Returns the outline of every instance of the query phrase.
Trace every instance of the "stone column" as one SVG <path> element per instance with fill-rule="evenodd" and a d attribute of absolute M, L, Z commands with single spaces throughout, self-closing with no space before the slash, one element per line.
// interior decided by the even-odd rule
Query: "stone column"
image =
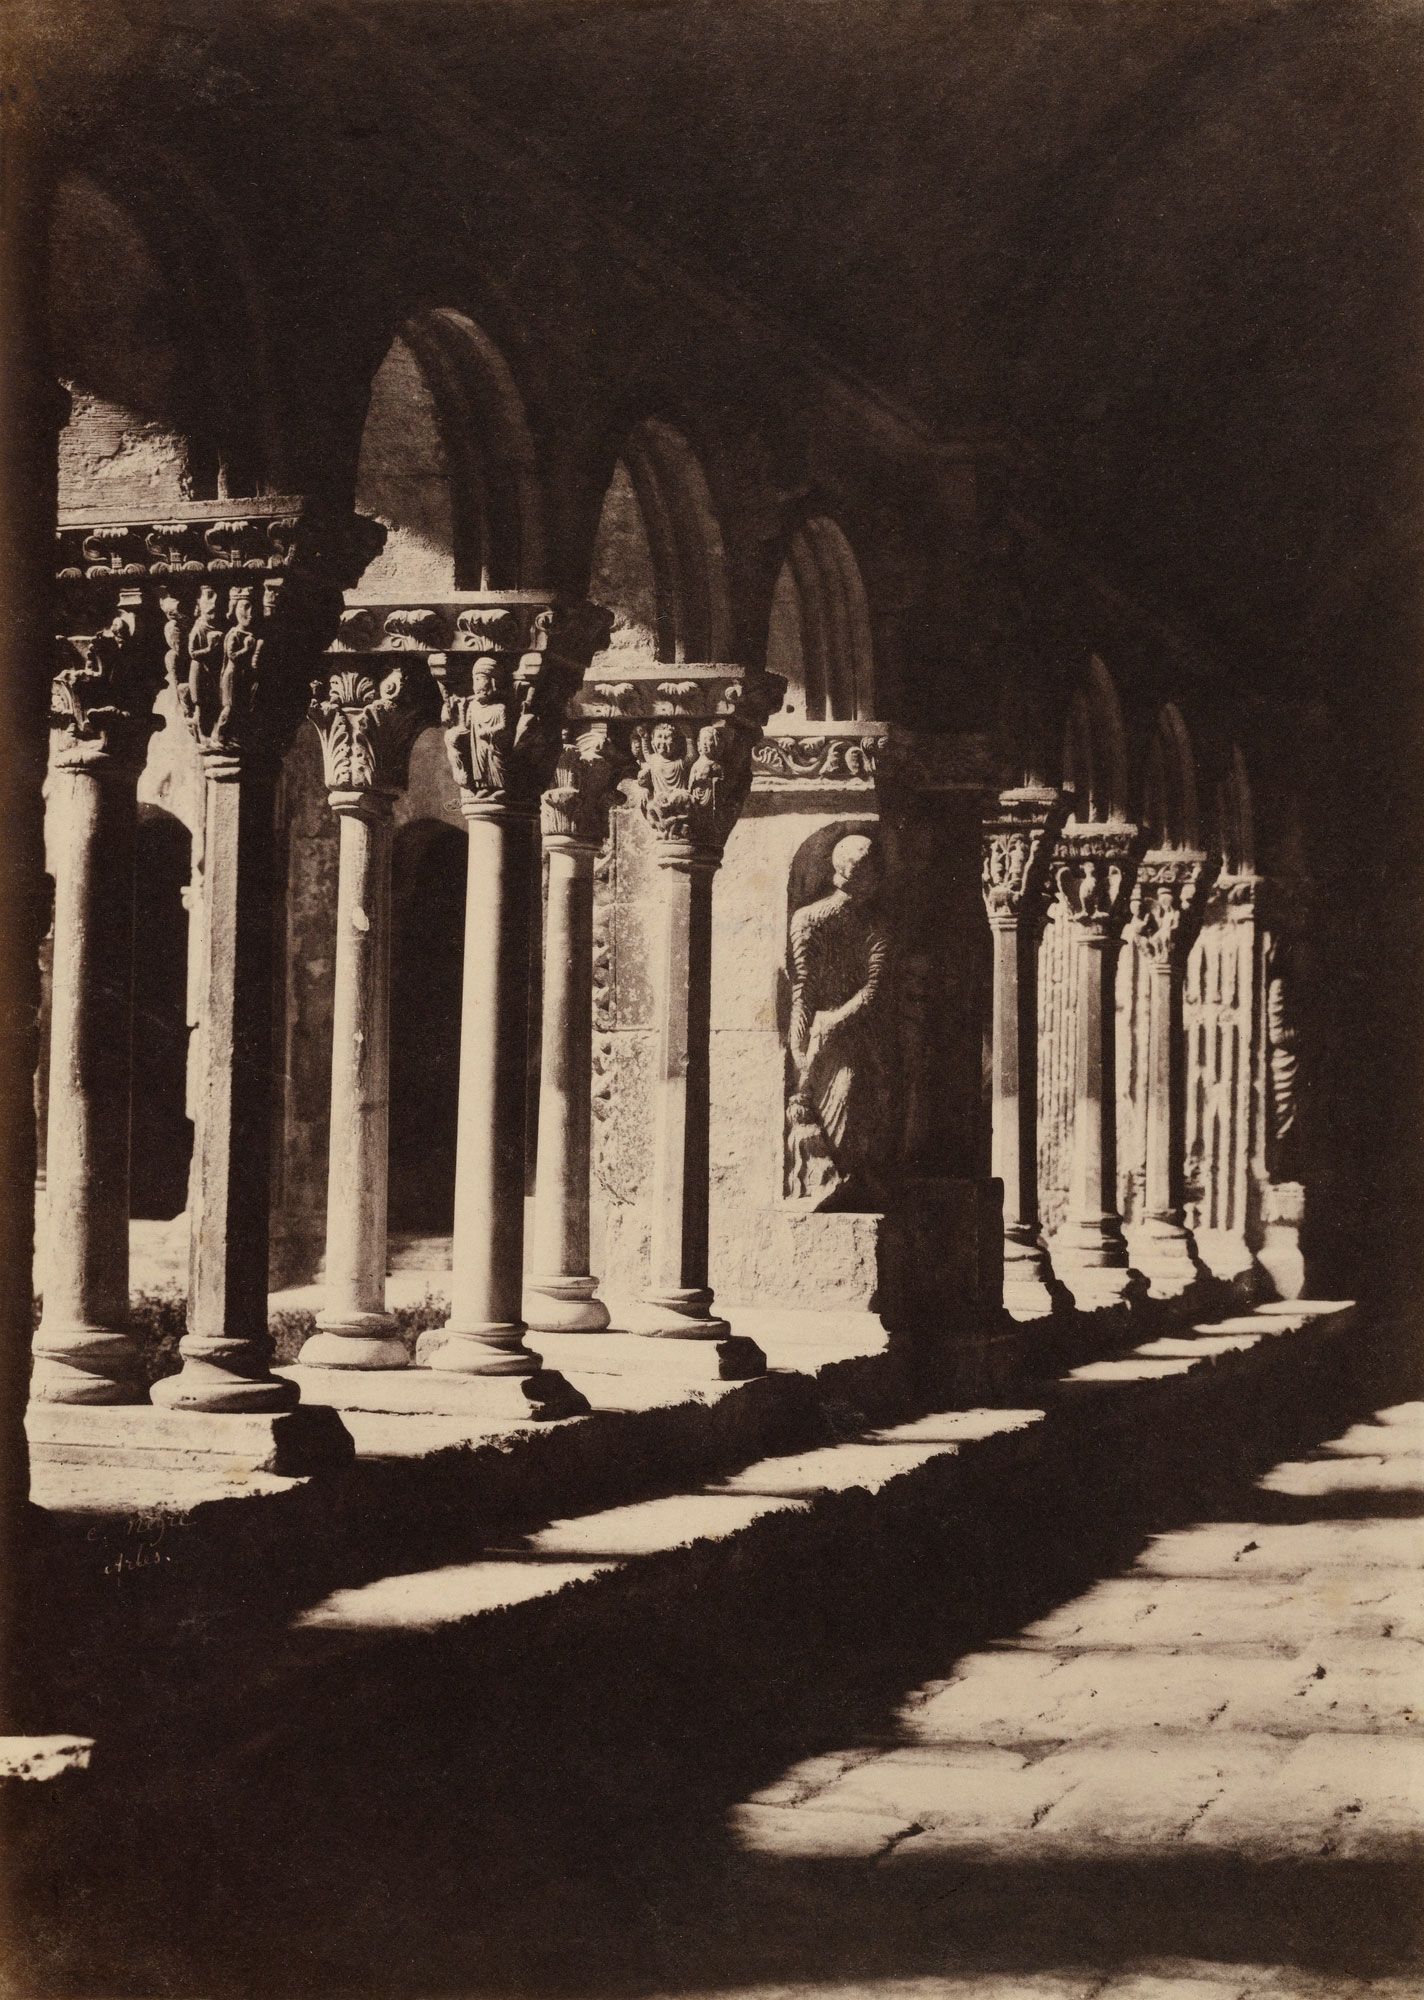
<path fill-rule="evenodd" d="M 1076 1303 L 1090 1308 L 1113 1303 L 1140 1287 L 1140 1275 L 1131 1270 L 1117 1201 L 1114 967 L 1135 869 L 1138 830 L 1130 824 L 1069 822 L 1059 836 L 1052 874 L 1074 937 L 1075 1096 L 1072 1157 L 1066 1218 L 1054 1241 L 1054 1260 Z"/>
<path fill-rule="evenodd" d="M 120 609 L 110 625 L 90 640 L 62 648 L 67 659 L 54 680 L 52 716 L 55 739 L 48 790 L 48 816 L 55 902 L 47 1136 L 47 1213 L 43 1316 L 35 1341 L 31 1396 L 35 1401 L 84 1404 L 145 1402 L 139 1347 L 128 1330 L 131 1055 L 137 785 L 150 736 L 160 725 L 151 710 L 162 679 L 162 640 L 139 588 L 120 591 Z"/>
<path fill-rule="evenodd" d="M 385 1306 L 389 1124 L 391 864 L 393 798 L 405 787 L 413 741 L 436 711 L 435 689 L 424 660 L 371 661 L 369 672 L 350 666 L 315 684 L 308 714 L 321 739 L 329 801 L 339 824 L 329 1170 L 325 1269 L 326 1303 L 301 1354 L 302 1364 L 344 1368 L 404 1367 L 410 1357 Z"/>
<path fill-rule="evenodd" d="M 464 974 L 450 1320 L 420 1337 L 416 1357 L 427 1366 L 521 1382 L 526 1403 L 539 1418 L 578 1414 L 588 1404 L 526 1344 L 522 1305 L 530 956 L 535 914 L 538 813 L 561 746 L 564 711 L 592 654 L 605 642 L 612 619 L 593 605 L 556 610 L 545 601 L 532 615 L 528 604 L 494 603 L 460 612 L 455 649 L 432 664 L 443 693 L 442 724 L 469 834 Z"/>
<path fill-rule="evenodd" d="M 719 1342 L 719 1372 L 728 1380 L 765 1371 L 765 1356 L 752 1340 L 730 1338 L 729 1323 L 715 1314 L 708 1269 L 710 1080 L 713 881 L 723 850 L 751 786 L 753 749 L 782 689 L 775 676 L 748 676 L 723 698 L 724 713 L 696 731 L 670 720 L 653 721 L 634 732 L 642 808 L 652 832 L 661 893 L 654 974 L 659 1035 L 655 1074 L 654 1191 L 649 1288 L 642 1301 L 633 1330 L 655 1336 Z"/>
<path fill-rule="evenodd" d="M 532 1218 L 530 1275 L 525 1279 L 524 1312 L 529 1327 L 551 1331 L 599 1331 L 610 1321 L 589 1269 L 592 1100 L 593 870 L 596 857 L 608 836 L 609 791 L 626 767 L 602 729 L 580 731 L 576 724 L 567 728 L 553 783 L 541 802 L 543 848 L 548 861 L 536 1178 Z"/>
<path fill-rule="evenodd" d="M 36 1154 L 35 1083 L 38 1056 L 39 948 L 47 920 L 43 794 L 48 746 L 47 716 L 54 643 L 54 550 L 57 443 L 68 405 L 50 364 L 46 305 L 47 224 L 52 190 L 41 137 L 47 123 L 38 76 L 26 77 L 24 64 L 10 74 L 0 109 L 4 169 L 0 173 L 0 1160 L 0 1509 L 0 1733 L 56 1726 L 49 1698 L 24 1651 L 28 1566 L 38 1516 L 28 1505 L 29 1461 L 25 1417 L 31 1362 Z"/>
<path fill-rule="evenodd" d="M 1136 874 L 1124 936 L 1146 960 L 1149 971 L 1148 1050 L 1146 1084 L 1146 1163 L 1143 1222 L 1133 1236 L 1132 1260 L 1158 1292 L 1180 1293 L 1202 1270 L 1192 1235 L 1185 1225 L 1184 1179 L 1186 1144 L 1184 986 L 1187 959 L 1198 929 L 1207 869 L 1205 854 L 1183 851 L 1157 851 L 1143 857 Z"/>
<path fill-rule="evenodd" d="M 1017 1319 L 1048 1314 L 1054 1306 L 1053 1271 L 1039 1231 L 1037 1143 L 1037 951 L 1046 908 L 1048 858 L 1066 806 L 1053 790 L 1026 787 L 1001 793 L 996 814 L 984 824 L 983 891 L 993 941 L 991 1173 L 1003 1183 L 1004 1307 Z"/>
<path fill-rule="evenodd" d="M 306 710 L 311 671 L 338 627 L 344 588 L 355 582 L 383 532 L 358 516 L 322 521 L 309 514 L 288 522 L 222 520 L 209 525 L 202 539 L 222 559 L 190 588 L 180 573 L 165 588 L 170 669 L 202 761 L 205 781 L 204 900 L 199 1093 L 196 1106 L 188 1329 L 180 1345 L 181 1371 L 155 1384 L 152 1401 L 166 1408 L 197 1413 L 266 1414 L 288 1410 L 299 1400 L 295 1382 L 273 1375 L 267 1310 L 272 1082 L 273 906 L 282 891 L 275 864 L 274 801 L 282 757 Z"/>

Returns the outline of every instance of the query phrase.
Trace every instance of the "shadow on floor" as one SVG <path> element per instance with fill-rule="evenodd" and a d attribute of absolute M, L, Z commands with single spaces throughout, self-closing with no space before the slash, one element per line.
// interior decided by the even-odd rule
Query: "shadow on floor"
<path fill-rule="evenodd" d="M 218 1643 L 184 1655 L 178 1679 L 153 1634 L 141 1660 L 106 1662 L 107 1678 L 133 1673 L 133 1725 L 102 1744 L 84 1800 L 54 1829 L 32 1872 L 31 1995 L 488 1996 L 702 1993 L 779 1980 L 822 1983 L 970 1970 L 1112 1969 L 1146 1956 L 1388 1971 L 1408 1961 L 1421 1880 L 1396 1858 L 1250 1861 L 1230 1855 L 1059 1853 L 1051 1862 L 948 1853 L 896 1866 L 754 1851 L 731 1830 L 735 1808 L 804 1760 L 852 1745 L 896 1745 L 907 1695 L 966 1655 L 1003 1641 L 1137 1560 L 1153 1535 L 1191 1523 L 1332 1520 L 1330 1500 L 1261 1492 L 1258 1473 L 1371 1409 L 1377 1390 L 1316 1379 L 1225 1422 L 1218 1403 L 1106 1423 L 1015 1491 L 999 1480 L 901 1499 L 847 1494 L 815 1520 L 772 1516 L 725 1548 L 693 1547 L 488 1620 L 326 1651 L 298 1681 L 231 1671 Z"/>

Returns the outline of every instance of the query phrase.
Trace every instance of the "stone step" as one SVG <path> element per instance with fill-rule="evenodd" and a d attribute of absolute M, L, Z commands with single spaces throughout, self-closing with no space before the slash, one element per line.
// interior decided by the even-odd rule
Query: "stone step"
<path fill-rule="evenodd" d="M 810 1450 L 774 1453 L 688 1490 L 564 1517 L 517 1539 L 484 1549 L 476 1560 L 383 1577 L 333 1592 L 297 1614 L 297 1631 L 372 1635 L 399 1630 L 429 1630 L 528 1603 L 653 1558 L 707 1544 L 731 1544 L 774 1517 L 810 1517 L 827 1504 L 854 1493 L 873 1499 L 897 1484 L 907 1490 L 946 1473 L 1024 1465 L 1078 1424 L 1084 1403 L 1208 1373 L 1258 1354 L 1258 1365 L 1273 1365 L 1290 1337 L 1331 1322 L 1343 1333 L 1352 1310 L 1344 1303 L 1326 1302 L 1279 1314 L 1237 1316 L 1228 1336 L 1208 1322 L 1172 1340 L 1152 1340 L 1112 1361 L 1084 1365 L 1047 1389 L 1042 1406 L 939 1411 Z"/>

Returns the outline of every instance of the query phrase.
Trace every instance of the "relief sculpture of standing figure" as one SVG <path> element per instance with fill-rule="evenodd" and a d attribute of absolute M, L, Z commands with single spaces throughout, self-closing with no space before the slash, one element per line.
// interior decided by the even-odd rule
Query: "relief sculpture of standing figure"
<path fill-rule="evenodd" d="M 796 1080 L 788 1118 L 788 1193 L 837 1205 L 881 1206 L 879 1171 L 884 1150 L 887 1090 L 878 1006 L 888 958 L 888 942 L 875 906 L 880 870 L 872 839 L 855 833 L 842 838 L 831 851 L 831 893 L 797 911 L 791 918 L 789 944 L 791 999 L 788 1043 Z"/>

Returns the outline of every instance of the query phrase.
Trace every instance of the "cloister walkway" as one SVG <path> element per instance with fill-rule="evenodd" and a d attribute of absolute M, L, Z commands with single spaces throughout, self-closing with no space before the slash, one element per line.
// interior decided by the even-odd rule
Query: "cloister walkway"
<path fill-rule="evenodd" d="M 203 1637 L 174 1621 L 131 1696 L 138 1723 L 100 1747 L 88 1801 L 47 1831 L 53 1895 L 37 1919 L 35 1995 L 479 1996 L 479 2000 L 713 2000 L 1291 2000 L 1398 2000 L 1424 1992 L 1418 1933 L 1424 1800 L 1424 1604 L 1416 1560 L 1424 1494 L 1424 1409 L 1416 1359 L 1346 1314 L 1340 1328 L 1250 1338 L 1201 1329 L 1201 1359 L 1125 1356 L 1121 1382 L 1023 1411 L 978 1412 L 1003 1428 L 1003 1451 L 926 1455 L 964 1411 L 845 1447 L 923 1466 L 815 1505 L 772 1505 L 732 1535 L 609 1563 L 609 1528 L 626 1531 L 637 1505 L 585 1516 L 600 1575 L 475 1618 L 385 1617 L 380 1588 L 322 1599 L 277 1630 L 274 1605 L 301 1595 L 275 1570 Z M 717 1474 L 716 1493 L 786 1500 L 796 1480 L 825 1482 L 824 1451 Z M 564 1560 L 536 1531 L 493 1550 L 506 1566 Z"/>

